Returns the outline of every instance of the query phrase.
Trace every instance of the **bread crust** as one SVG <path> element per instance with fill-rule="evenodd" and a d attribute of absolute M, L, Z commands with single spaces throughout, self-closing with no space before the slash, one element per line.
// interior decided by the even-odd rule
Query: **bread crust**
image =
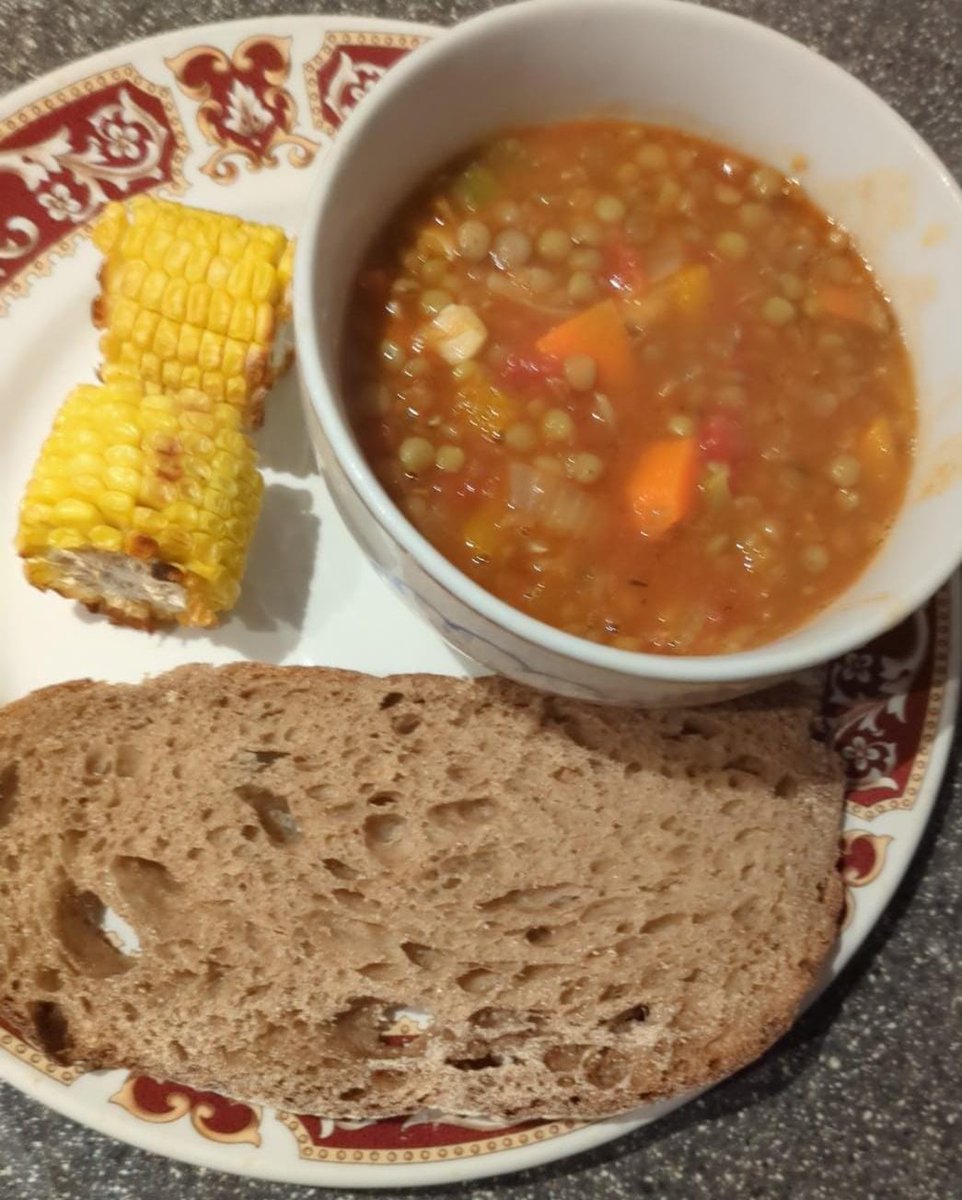
<path fill-rule="evenodd" d="M 373 1117 L 433 1109 L 505 1118 L 596 1118 L 713 1082 L 749 1063 L 787 1029 L 835 943 L 844 898 L 837 863 L 842 797 L 840 765 L 810 734 L 812 714 L 806 701 L 788 692 L 703 711 L 627 712 L 550 697 L 505 681 L 426 676 L 370 677 L 347 671 L 240 663 L 224 667 L 185 666 L 137 687 L 78 681 L 38 691 L 0 711 L 0 966 L 0 1016 L 61 1061 L 91 1068 L 122 1066 L 295 1111 Z M 140 950 L 125 954 L 121 941 L 133 930 Z"/>

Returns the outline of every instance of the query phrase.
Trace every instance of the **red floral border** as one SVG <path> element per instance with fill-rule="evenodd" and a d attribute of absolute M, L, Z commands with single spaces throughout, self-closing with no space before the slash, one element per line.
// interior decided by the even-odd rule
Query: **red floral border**
<path fill-rule="evenodd" d="M 318 53 L 304 64 L 305 82 L 314 125 L 332 137 L 355 106 L 389 69 L 428 38 L 423 35 L 401 34 L 345 30 L 328 32 Z"/>
<path fill-rule="evenodd" d="M 182 169 L 188 143 L 169 90 L 147 80 L 132 66 L 126 65 L 93 75 L 24 107 L 0 122 L 0 318 L 6 313 L 11 299 L 26 294 L 32 279 L 49 273 L 53 262 L 73 250 L 87 223 L 107 201 L 163 186 L 176 193 L 184 188 Z"/>
<path fill-rule="evenodd" d="M 823 713 L 831 731 L 832 743 L 846 764 L 848 813 L 868 821 L 885 812 L 913 807 L 929 763 L 929 756 L 942 711 L 950 645 L 951 599 L 947 587 L 911 616 L 868 645 L 833 662 L 828 669 L 823 697 Z"/>

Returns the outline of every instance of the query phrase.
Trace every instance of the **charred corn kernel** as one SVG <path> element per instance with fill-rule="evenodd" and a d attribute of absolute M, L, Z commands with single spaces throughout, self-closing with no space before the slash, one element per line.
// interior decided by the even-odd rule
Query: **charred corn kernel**
<path fill-rule="evenodd" d="M 201 387 L 211 395 L 241 408 L 248 426 L 259 424 L 263 400 L 277 373 L 286 366 L 277 352 L 276 337 L 290 316 L 291 244 L 281 230 L 140 195 L 127 202 L 108 204 L 93 230 L 93 240 L 105 257 L 101 293 L 94 307 L 96 322 L 101 329 L 102 379 L 108 385 L 125 379 L 141 383 L 146 391 L 163 391 L 176 395 L 183 388 Z"/>
<path fill-rule="evenodd" d="M 173 620 L 185 625 L 209 625 L 236 598 L 263 488 L 251 442 L 239 428 L 241 413 L 194 390 L 178 397 L 145 391 L 128 383 L 77 387 L 61 405 L 21 504 L 17 544 L 30 583 L 78 600 L 120 622 L 148 627 Z"/>
<path fill-rule="evenodd" d="M 162 524 L 162 516 L 158 511 L 139 505 L 134 508 L 131 524 L 132 529 L 138 532 L 150 533 L 160 528 Z"/>

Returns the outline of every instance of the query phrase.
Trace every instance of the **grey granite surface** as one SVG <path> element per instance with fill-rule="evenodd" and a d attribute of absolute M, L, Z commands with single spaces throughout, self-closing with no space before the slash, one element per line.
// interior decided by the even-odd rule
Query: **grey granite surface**
<path fill-rule="evenodd" d="M 741 1075 L 659 1123 L 592 1154 L 503 1180 L 438 1190 L 434 1195 L 499 1200 L 592 1200 L 649 1197 L 665 1200 L 957 1200 L 962 1194 L 962 743 L 957 740 L 935 816 L 909 877 L 885 917 L 843 976 L 777 1048 Z M 862 78 L 892 104 L 924 135 L 958 178 L 962 175 L 962 0 L 729 0 L 721 6 L 769 24 L 820 50 Z M 290 1200 L 307 1192 L 198 1170 L 157 1158 L 80 1128 L 0 1084 L 0 1200 L 143 1200 L 181 1196 L 207 1200 Z M 0 0 L 0 93 L 74 58 L 125 40 L 175 27 L 249 14 L 310 11 L 361 12 L 447 23 L 490 5 L 471 0 L 328 0 L 318 7 L 285 0 L 211 0 L 202 6 L 185 0 Z"/>

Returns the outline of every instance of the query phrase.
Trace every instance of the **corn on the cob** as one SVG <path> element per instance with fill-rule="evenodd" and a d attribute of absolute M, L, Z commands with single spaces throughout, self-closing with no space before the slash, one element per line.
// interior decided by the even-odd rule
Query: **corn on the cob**
<path fill-rule="evenodd" d="M 62 405 L 40 455 L 21 506 L 17 542 L 29 582 L 42 589 L 53 589 L 120 623 L 144 628 L 175 621 L 182 625 L 207 626 L 235 603 L 264 485 L 256 469 L 256 453 L 241 427 L 241 410 L 197 393 L 179 397 L 145 393 L 136 385 L 77 386 Z"/>
<path fill-rule="evenodd" d="M 176 395 L 196 391 L 241 407 L 247 428 L 261 425 L 265 393 L 290 362 L 290 283 L 293 245 L 280 229 L 141 195 L 125 203 L 109 203 L 93 228 L 93 240 L 105 256 L 100 275 L 101 291 L 93 306 L 94 324 L 102 329 L 100 377 L 105 383 L 139 381 L 146 391 Z"/>

